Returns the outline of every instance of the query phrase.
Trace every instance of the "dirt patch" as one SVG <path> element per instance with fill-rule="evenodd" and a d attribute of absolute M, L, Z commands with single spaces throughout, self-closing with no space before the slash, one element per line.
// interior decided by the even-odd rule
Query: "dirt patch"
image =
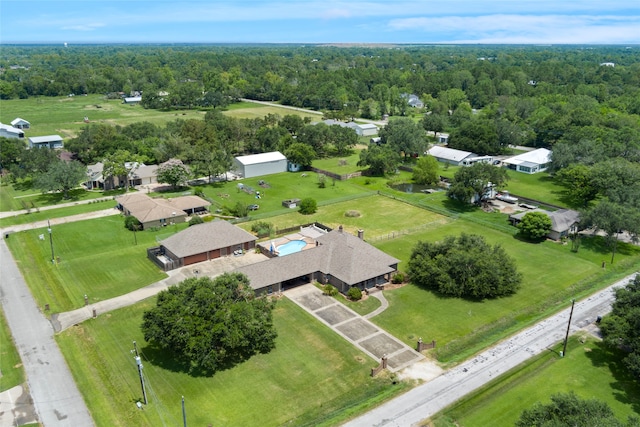
<path fill-rule="evenodd" d="M 413 364 L 410 366 L 398 372 L 398 378 L 405 380 L 416 380 L 429 381 L 441 375 L 444 371 L 433 361 L 427 359 Z"/>

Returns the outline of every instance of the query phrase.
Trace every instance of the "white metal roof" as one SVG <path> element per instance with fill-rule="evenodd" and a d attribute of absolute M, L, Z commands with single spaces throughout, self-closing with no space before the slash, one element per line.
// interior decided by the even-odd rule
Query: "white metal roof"
<path fill-rule="evenodd" d="M 445 147 L 439 146 L 434 146 L 428 150 L 428 154 L 432 155 L 432 156 L 444 159 L 458 162 L 472 155 L 473 153 L 465 151 L 453 149 Z"/>
<path fill-rule="evenodd" d="M 542 148 L 512 157 L 504 160 L 503 163 L 518 165 L 526 163 L 541 165 L 551 162 L 551 151 L 545 148 Z"/>
<path fill-rule="evenodd" d="M 17 124 L 25 123 L 27 124 L 31 124 L 28 121 L 20 118 L 15 118 L 11 123 L 14 127 Z"/>
<path fill-rule="evenodd" d="M 285 156 L 278 151 L 270 152 L 251 155 L 239 156 L 235 159 L 243 165 L 249 165 L 279 161 L 283 160 L 287 160 Z"/>
<path fill-rule="evenodd" d="M 369 123 L 365 123 L 363 124 L 358 124 L 359 128 L 364 130 L 367 129 L 378 129 L 378 128 L 375 124 Z"/>
<path fill-rule="evenodd" d="M 57 135 L 47 135 L 49 136 L 44 136 L 30 137 L 28 138 L 30 142 L 35 143 L 43 143 L 55 141 L 62 141 L 63 139 L 61 136 Z"/>
<path fill-rule="evenodd" d="M 24 134 L 24 132 L 20 129 L 15 128 L 12 126 L 0 123 L 0 128 L 4 130 L 8 133 L 20 134 Z"/>

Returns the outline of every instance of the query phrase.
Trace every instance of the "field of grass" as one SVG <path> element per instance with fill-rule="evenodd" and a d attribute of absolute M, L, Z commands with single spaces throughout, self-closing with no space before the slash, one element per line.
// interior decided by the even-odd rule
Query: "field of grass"
<path fill-rule="evenodd" d="M 91 123 L 107 123 L 125 126 L 132 123 L 146 121 L 161 126 L 178 118 L 183 119 L 202 119 L 207 111 L 193 110 L 162 111 L 145 109 L 139 105 L 126 105 L 119 99 L 108 99 L 104 96 L 92 94 L 85 96 L 61 97 L 35 97 L 24 99 L 2 100 L 2 107 L 0 111 L 0 122 L 9 123 L 18 116 L 31 123 L 31 128 L 25 131 L 25 137 L 57 134 L 65 138 L 75 137 L 82 127 L 86 125 L 83 117 L 88 117 Z M 268 114 L 277 114 L 281 117 L 288 114 L 295 114 L 305 117 L 312 117 L 316 119 L 320 116 L 289 109 L 258 104 L 254 103 L 243 102 L 228 107 L 224 114 L 239 118 L 250 118 L 263 117 Z"/>
<path fill-rule="evenodd" d="M 136 236 L 124 228 L 122 216 L 115 216 L 58 225 L 52 228 L 53 243 L 55 257 L 60 259 L 60 263 L 54 265 L 51 261 L 51 253 L 50 244 L 46 228 L 37 229 L 13 233 L 6 241 L 14 256 L 18 261 L 18 265 L 40 308 L 49 303 L 52 313 L 69 310 L 84 305 L 84 295 L 88 296 L 91 302 L 99 301 L 123 294 L 163 279 L 166 275 L 146 258 L 146 249 L 156 244 L 155 238 L 158 233 L 168 230 L 138 232 Z M 179 226 L 186 227 L 186 223 Z"/>
<path fill-rule="evenodd" d="M 410 284 L 398 289 L 384 292 L 390 303 L 390 308 L 372 320 L 407 343 L 412 345 L 419 336 L 428 341 L 434 339 L 439 343 L 435 354 L 443 362 L 454 362 L 462 360 L 501 338 L 566 305 L 569 300 L 594 291 L 640 266 L 640 250 L 637 246 L 625 245 L 624 252 L 616 261 L 615 266 L 602 270 L 601 262 L 606 253 L 601 238 L 595 238 L 593 243 L 586 239 L 578 254 L 571 252 L 570 246 L 549 242 L 534 244 L 521 241 L 514 236 L 489 228 L 479 228 L 476 224 L 460 219 L 440 226 L 436 229 L 419 232 L 398 239 L 376 242 L 378 248 L 401 260 L 399 270 L 405 269 L 413 247 L 419 240 L 437 241 L 448 235 L 458 235 L 462 232 L 482 234 L 490 244 L 499 244 L 516 260 L 519 271 L 523 274 L 523 282 L 520 290 L 512 296 L 492 300 L 476 301 L 444 297 Z"/>
<path fill-rule="evenodd" d="M 360 150 L 356 150 L 351 155 L 342 157 L 336 157 L 314 160 L 312 166 L 324 170 L 342 175 L 351 173 L 362 170 L 365 168 L 357 166 L 359 159 L 359 154 Z"/>
<path fill-rule="evenodd" d="M 15 346 L 7 323 L 3 312 L 0 308 L 0 393 L 25 382 L 25 376 L 20 357 Z"/>
<path fill-rule="evenodd" d="M 332 425 L 350 415 L 350 409 L 388 398 L 406 389 L 408 385 L 403 383 L 394 384 L 389 376 L 370 377 L 369 373 L 375 362 L 285 298 L 278 301 L 274 315 L 274 323 L 278 333 L 275 349 L 268 354 L 257 355 L 246 362 L 210 377 L 193 377 L 177 368 L 170 355 L 146 344 L 139 329 L 143 313 L 156 301 L 151 300 L 101 316 L 65 331 L 56 337 L 98 426 L 144 426 L 177 425 L 181 423 L 181 396 L 185 397 L 188 424 L 201 426 L 212 425 L 237 426 L 258 425 L 265 426 L 303 426 Z M 142 395 L 135 363 L 130 352 L 134 339 L 141 351 L 149 403 L 142 412 L 134 404 Z"/>
<path fill-rule="evenodd" d="M 574 392 L 583 399 L 595 398 L 606 402 L 621 421 L 626 421 L 628 416 L 640 414 L 640 387 L 622 366 L 623 353 L 609 350 L 599 341 L 593 338 L 582 338 L 572 337 L 569 341 L 565 358 L 561 358 L 557 355 L 562 346 L 556 346 L 553 350 L 542 354 L 498 378 L 433 418 L 433 426 L 437 427 L 512 426 L 519 417 L 522 411 L 530 408 L 538 401 L 548 404 L 551 395 L 562 392 Z"/>

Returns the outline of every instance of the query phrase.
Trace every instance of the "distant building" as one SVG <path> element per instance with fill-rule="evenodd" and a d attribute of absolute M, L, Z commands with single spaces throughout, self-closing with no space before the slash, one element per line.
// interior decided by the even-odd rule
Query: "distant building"
<path fill-rule="evenodd" d="M 116 197 L 117 207 L 122 211 L 125 216 L 134 216 L 142 225 L 143 229 L 166 226 L 172 224 L 185 222 L 188 215 L 207 212 L 209 202 L 197 196 L 183 196 L 170 199 L 158 198 L 152 198 L 145 194 L 137 192 L 138 193 L 129 193 Z"/>
<path fill-rule="evenodd" d="M 41 148 L 58 149 L 63 148 L 63 140 L 61 136 L 57 135 L 46 135 L 48 136 L 29 137 L 28 139 L 30 148 Z"/>
<path fill-rule="evenodd" d="M 531 174 L 541 172 L 547 169 L 551 161 L 551 155 L 552 153 L 549 149 L 541 148 L 536 150 L 528 152 L 503 160 L 502 163 L 508 168 L 520 172 Z"/>
<path fill-rule="evenodd" d="M 30 122 L 20 118 L 15 118 L 11 123 L 11 125 L 15 128 L 24 130 L 25 129 L 29 129 L 30 127 Z"/>
<path fill-rule="evenodd" d="M 347 125 L 349 125 L 353 124 L 353 128 L 359 136 L 368 136 L 377 135 L 379 130 L 377 126 L 375 124 L 369 123 L 361 124 L 357 124 L 353 122 L 352 122 Z"/>
<path fill-rule="evenodd" d="M 137 104 L 141 102 L 142 98 L 141 96 L 135 96 L 133 97 L 125 97 L 123 101 L 123 103 L 133 105 Z"/>
<path fill-rule="evenodd" d="M 426 153 L 436 158 L 437 161 L 447 163 L 458 166 L 462 165 L 466 158 L 467 159 L 477 157 L 477 155 L 471 152 L 464 151 L 440 146 L 432 146 Z"/>
<path fill-rule="evenodd" d="M 424 108 L 424 104 L 423 102 L 417 95 L 404 93 L 400 96 L 407 100 L 407 104 L 412 107 L 417 108 Z"/>
<path fill-rule="evenodd" d="M 599 64 L 601 65 L 599 66 L 615 67 L 615 63 L 611 62 L 604 62 Z"/>
<path fill-rule="evenodd" d="M 24 138 L 24 133 L 22 130 L 9 125 L 7 125 L 0 123 L 0 137 L 11 138 L 20 138 L 18 139 Z"/>
<path fill-rule="evenodd" d="M 237 174 L 245 178 L 248 178 L 265 175 L 283 172 L 287 172 L 287 159 L 283 154 L 278 151 L 272 152 L 251 155 L 239 156 L 234 159 L 234 169 Z"/>
<path fill-rule="evenodd" d="M 552 222 L 552 226 L 547 236 L 549 238 L 557 241 L 569 236 L 570 234 L 578 231 L 578 225 L 580 218 L 579 212 L 567 209 L 561 209 L 554 211 L 549 211 L 541 209 L 534 209 L 510 215 L 509 219 L 512 225 L 516 226 L 528 212 L 540 212 L 548 216 Z"/>

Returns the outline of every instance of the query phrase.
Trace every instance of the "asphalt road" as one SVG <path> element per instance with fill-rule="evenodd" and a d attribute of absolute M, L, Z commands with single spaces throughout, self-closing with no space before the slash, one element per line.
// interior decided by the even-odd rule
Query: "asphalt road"
<path fill-rule="evenodd" d="M 0 242 L 0 301 L 26 372 L 29 389 L 41 422 L 46 427 L 88 427 L 95 425 L 64 359 L 53 337 L 54 332 L 51 324 L 39 310 L 7 246 L 4 237 Z"/>
<path fill-rule="evenodd" d="M 493 379 L 543 351 L 549 351 L 549 348 L 564 339 L 571 309 L 567 308 L 489 349 L 436 378 L 419 386 L 400 396 L 345 424 L 349 427 L 391 426 L 404 427 L 416 425 L 452 404 L 467 394 L 477 389 Z M 593 323 L 597 317 L 610 311 L 614 296 L 613 289 L 624 285 L 636 275 L 634 274 L 595 294 L 575 304 L 570 333 L 574 332 Z"/>

